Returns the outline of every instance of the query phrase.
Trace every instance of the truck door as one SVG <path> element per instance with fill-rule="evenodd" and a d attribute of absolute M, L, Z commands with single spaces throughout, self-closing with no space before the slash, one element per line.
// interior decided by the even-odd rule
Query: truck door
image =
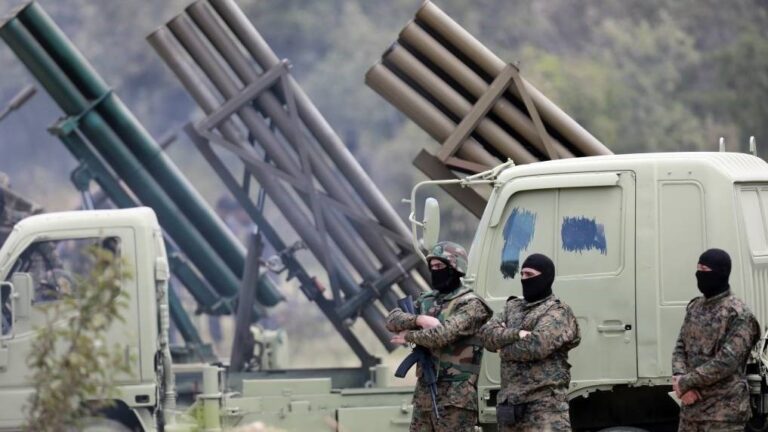
<path fill-rule="evenodd" d="M 30 239 L 16 259 L 6 278 L 8 282 L 22 274 L 31 280 L 31 291 L 26 305 L 17 305 L 12 331 L 12 337 L 3 342 L 4 353 L 0 357 L 0 387 L 14 387 L 14 391 L 0 393 L 0 405 L 8 408 L 10 412 L 18 413 L 19 421 L 23 419 L 22 407 L 26 402 L 30 391 L 30 371 L 25 361 L 35 339 L 35 329 L 46 325 L 49 307 L 69 296 L 77 296 L 80 285 L 93 269 L 89 251 L 93 247 L 110 250 L 119 256 L 128 267 L 134 270 L 136 261 L 133 230 L 126 228 L 112 228 L 108 236 L 96 231 L 89 235 L 82 232 L 72 233 L 48 233 L 45 239 Z M 128 320 L 124 323 L 115 323 L 109 331 L 108 340 L 115 343 L 116 349 L 124 350 L 133 376 L 116 376 L 118 383 L 138 379 L 138 360 L 134 354 L 138 352 L 139 336 L 131 326 L 131 316 L 136 315 L 137 301 L 135 276 L 129 279 L 121 281 L 122 289 L 128 292 L 129 300 L 123 314 Z M 9 425 L 2 423 L 0 427 Z"/>
<path fill-rule="evenodd" d="M 552 258 L 556 266 L 557 274 L 553 289 L 555 295 L 572 307 L 578 319 L 581 333 L 581 345 L 571 352 L 569 361 L 572 365 L 572 390 L 595 385 L 634 382 L 637 376 L 635 321 L 635 191 L 634 174 L 627 172 L 568 174 L 513 179 L 496 192 L 498 197 L 489 219 L 488 236 L 492 237 L 483 252 L 485 268 L 481 263 L 477 285 L 485 294 L 496 311 L 501 311 L 509 295 L 521 296 L 520 266 L 528 255 L 541 252 Z M 495 354 L 484 357 L 485 380 L 491 385 L 500 383 L 498 358 Z"/>

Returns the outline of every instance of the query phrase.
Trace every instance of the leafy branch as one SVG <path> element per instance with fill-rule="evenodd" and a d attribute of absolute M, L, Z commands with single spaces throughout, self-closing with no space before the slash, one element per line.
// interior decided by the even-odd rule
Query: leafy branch
<path fill-rule="evenodd" d="M 73 290 L 53 302 L 35 306 L 45 311 L 46 324 L 37 330 L 37 335 L 26 361 L 32 372 L 32 383 L 35 389 L 28 408 L 26 430 L 44 432 L 73 428 L 76 430 L 81 421 L 108 406 L 116 394 L 116 380 L 130 374 L 130 358 L 126 358 L 123 347 L 118 343 L 110 344 L 107 339 L 107 334 L 114 322 L 125 322 L 124 312 L 128 307 L 129 295 L 122 290 L 122 281 L 131 279 L 132 275 L 125 262 L 106 249 L 93 246 L 87 250 L 86 258 L 91 262 L 90 272 L 84 276 L 76 276 Z"/>

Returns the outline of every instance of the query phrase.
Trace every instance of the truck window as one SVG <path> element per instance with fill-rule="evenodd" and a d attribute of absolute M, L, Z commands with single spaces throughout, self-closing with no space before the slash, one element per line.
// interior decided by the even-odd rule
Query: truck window
<path fill-rule="evenodd" d="M 690 299 L 697 294 L 693 272 L 699 256 L 706 248 L 704 212 L 704 198 L 703 191 L 697 182 L 664 182 L 659 184 L 659 226 L 660 230 L 659 241 L 659 268 L 661 279 L 662 304 L 687 304 Z M 688 267 L 681 270 L 682 263 L 688 263 Z"/>
<path fill-rule="evenodd" d="M 557 209 L 557 252 L 555 259 L 558 276 L 564 277 L 571 276 L 616 274 L 621 271 L 624 260 L 624 251 L 622 234 L 624 230 L 623 199 L 622 187 L 610 187 L 566 188 L 558 190 Z"/>
<path fill-rule="evenodd" d="M 499 277 L 491 276 L 494 282 L 488 283 L 488 294 L 495 297 L 507 297 L 514 292 L 520 292 L 520 286 L 519 277 L 520 265 L 528 255 L 535 252 L 542 253 L 552 256 L 552 247 L 554 243 L 554 218 L 556 190 L 538 190 L 523 192 L 513 195 L 506 205 L 504 213 L 501 218 L 502 228 L 502 235 L 493 238 L 492 250 L 488 270 L 491 275 L 495 274 Z"/>
<path fill-rule="evenodd" d="M 33 305 L 58 300 L 63 296 L 76 294 L 78 281 L 92 271 L 92 262 L 88 252 L 92 246 L 111 251 L 119 256 L 120 250 L 119 237 L 108 237 L 106 238 L 89 238 L 42 241 L 34 242 L 22 253 L 14 264 L 8 278 L 14 273 L 21 272 L 28 273 L 32 276 L 34 287 Z"/>
<path fill-rule="evenodd" d="M 748 238 L 749 246 L 753 256 L 761 256 L 768 255 L 768 235 L 766 227 L 766 209 L 768 194 L 768 187 L 762 187 L 755 186 L 751 187 L 742 187 L 740 194 L 741 205 L 745 229 Z"/>
<path fill-rule="evenodd" d="M 519 277 L 520 265 L 530 253 L 542 253 L 552 257 L 556 265 L 558 277 L 617 274 L 622 270 L 624 261 L 623 234 L 625 226 L 622 188 L 618 186 L 607 187 L 597 187 L 550 189 L 520 192 L 512 196 L 506 205 L 501 220 L 503 224 L 500 236 L 494 237 L 488 270 L 490 278 L 487 285 L 489 295 L 499 298 L 508 296 L 513 292 L 519 292 Z"/>

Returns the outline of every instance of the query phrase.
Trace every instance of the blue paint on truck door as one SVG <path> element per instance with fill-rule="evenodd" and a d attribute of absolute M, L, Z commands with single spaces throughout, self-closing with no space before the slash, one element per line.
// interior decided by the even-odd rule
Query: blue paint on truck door
<path fill-rule="evenodd" d="M 523 250 L 527 249 L 533 237 L 535 229 L 536 214 L 526 209 L 515 207 L 506 222 L 503 232 L 504 242 L 504 246 L 502 250 L 501 271 L 504 278 L 514 278 L 519 270 L 520 260 L 520 255 Z"/>
<path fill-rule="evenodd" d="M 590 219 L 581 215 L 576 217 L 564 217 L 561 229 L 562 248 L 567 251 L 580 253 L 594 249 L 599 251 L 603 255 L 607 255 L 607 246 L 604 225 L 597 223 L 595 218 Z"/>

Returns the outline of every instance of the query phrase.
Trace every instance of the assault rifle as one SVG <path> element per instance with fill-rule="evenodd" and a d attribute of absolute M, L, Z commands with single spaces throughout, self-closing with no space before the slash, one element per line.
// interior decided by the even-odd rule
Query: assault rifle
<path fill-rule="evenodd" d="M 437 403 L 437 389 L 436 385 L 437 381 L 436 373 L 431 353 L 427 348 L 416 345 L 411 352 L 401 363 L 395 372 L 395 376 L 399 378 L 404 378 L 409 370 L 413 367 L 414 364 L 418 363 L 421 369 L 422 377 L 422 381 L 429 386 L 430 393 L 433 411 L 436 417 L 439 418 Z M 398 300 L 397 303 L 401 310 L 407 313 L 416 315 L 412 297 L 410 295 Z"/>

